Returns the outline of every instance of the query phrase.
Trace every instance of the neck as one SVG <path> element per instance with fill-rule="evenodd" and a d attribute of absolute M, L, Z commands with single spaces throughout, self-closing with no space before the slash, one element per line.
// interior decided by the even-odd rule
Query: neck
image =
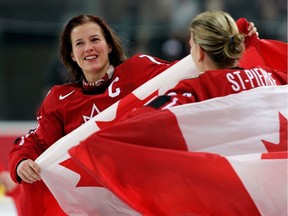
<path fill-rule="evenodd" d="M 218 70 L 228 68 L 232 68 L 237 67 L 238 63 L 239 62 L 235 60 L 231 60 L 231 61 L 226 63 L 221 66 L 217 65 L 212 59 L 207 56 L 207 58 L 204 58 L 202 66 L 203 66 L 203 71 L 212 70 Z"/>
<path fill-rule="evenodd" d="M 106 69 L 105 67 L 105 70 L 100 71 L 102 72 L 91 74 L 87 74 L 85 75 L 85 79 L 84 81 L 88 83 L 94 83 L 98 81 L 99 80 L 101 80 L 108 72 L 108 74 L 112 72 L 113 75 L 114 67 L 112 65 L 108 65 Z M 111 78 L 112 74 L 111 76 L 108 77 Z"/>
<path fill-rule="evenodd" d="M 82 85 L 84 92 L 89 93 L 95 93 L 106 88 L 110 83 L 114 72 L 114 67 L 112 66 L 110 66 L 106 73 L 101 78 L 96 80 L 97 81 L 91 82 L 87 82 L 84 80 L 82 81 Z"/>

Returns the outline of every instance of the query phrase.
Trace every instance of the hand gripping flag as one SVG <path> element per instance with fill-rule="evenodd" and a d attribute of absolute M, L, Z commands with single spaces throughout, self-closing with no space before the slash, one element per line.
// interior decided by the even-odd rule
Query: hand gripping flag
<path fill-rule="evenodd" d="M 138 110 L 136 114 L 121 122 L 98 131 L 69 151 L 75 161 L 84 168 L 102 185 L 110 190 L 134 209 L 143 215 L 221 215 L 287 215 L 287 102 L 288 90 L 287 86 L 262 87 L 236 94 L 192 104 L 188 104 L 174 107 L 169 110 L 153 111 L 144 108 Z"/>
<path fill-rule="evenodd" d="M 92 178 L 88 173 L 71 160 L 67 152 L 68 149 L 76 145 L 93 133 L 106 126 L 114 123 L 125 114 L 131 111 L 135 108 L 141 106 L 156 96 L 165 92 L 170 88 L 177 84 L 179 80 L 190 77 L 197 74 L 191 56 L 187 56 L 168 69 L 138 88 L 130 94 L 93 118 L 89 121 L 56 142 L 39 157 L 36 161 L 39 165 L 41 169 L 41 177 L 52 193 L 64 211 L 69 215 L 79 215 L 83 216 L 88 215 L 114 216 L 123 215 L 140 215 L 134 210 Z"/>
<path fill-rule="evenodd" d="M 287 63 L 288 56 L 287 43 L 280 41 L 273 40 L 269 39 L 258 39 L 256 35 L 251 36 L 253 37 L 247 37 L 245 42 L 246 48 L 245 52 L 239 62 L 240 67 L 248 68 L 256 66 L 265 66 L 270 67 L 276 70 L 285 71 L 287 72 L 287 68 L 288 62 Z M 237 21 L 237 25 L 240 31 L 246 34 L 248 33 L 248 27 L 249 23 L 245 18 L 241 18 Z"/>

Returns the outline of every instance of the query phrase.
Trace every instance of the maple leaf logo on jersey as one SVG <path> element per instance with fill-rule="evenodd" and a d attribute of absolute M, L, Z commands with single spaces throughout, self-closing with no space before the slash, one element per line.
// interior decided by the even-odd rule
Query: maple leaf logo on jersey
<path fill-rule="evenodd" d="M 278 113 L 279 117 L 279 142 L 278 144 L 272 143 L 268 141 L 262 140 L 262 141 L 266 148 L 268 152 L 285 151 L 287 151 L 287 120 L 280 112 Z"/>
<path fill-rule="evenodd" d="M 97 106 L 93 103 L 93 105 L 91 111 L 90 116 L 88 116 L 82 115 L 83 119 L 85 123 L 91 119 L 95 116 L 100 113 L 100 111 Z"/>

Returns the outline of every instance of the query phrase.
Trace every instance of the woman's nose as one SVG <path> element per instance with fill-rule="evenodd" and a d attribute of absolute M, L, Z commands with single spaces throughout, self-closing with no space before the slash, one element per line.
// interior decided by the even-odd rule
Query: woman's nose
<path fill-rule="evenodd" d="M 89 51 L 93 49 L 93 48 L 92 44 L 88 43 L 86 43 L 85 47 L 85 51 Z"/>

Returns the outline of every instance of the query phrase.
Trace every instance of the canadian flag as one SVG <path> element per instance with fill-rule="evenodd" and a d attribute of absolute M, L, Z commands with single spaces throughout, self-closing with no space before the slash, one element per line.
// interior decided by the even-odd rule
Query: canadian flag
<path fill-rule="evenodd" d="M 140 107 L 156 96 L 164 93 L 170 88 L 177 84 L 181 80 L 192 76 L 198 73 L 194 66 L 191 56 L 187 56 L 172 66 L 131 93 L 121 100 L 111 106 L 107 109 L 56 142 L 40 156 L 36 160 L 41 169 L 41 177 L 56 199 L 63 210 L 69 215 L 79 215 L 83 216 L 88 215 L 114 216 L 125 215 L 141 215 L 134 210 L 109 190 L 100 184 L 88 173 L 72 160 L 67 150 L 78 144 L 92 134 L 108 125 L 115 124 L 121 117 L 130 112 L 135 108 Z"/>
<path fill-rule="evenodd" d="M 275 87 L 262 87 L 237 94 L 205 101 L 199 103 L 183 105 L 160 111 L 142 108 L 128 119 L 98 131 L 69 151 L 73 159 L 83 168 L 94 177 L 95 181 L 111 191 L 142 215 L 261 215 L 287 215 L 287 103 L 283 103 L 288 95 L 287 85 Z"/>
<path fill-rule="evenodd" d="M 145 167 L 139 166 L 139 170 L 145 175 L 138 183 L 143 184 L 143 188 L 139 188 L 139 195 L 132 193 L 133 185 L 126 184 L 126 188 L 131 186 L 131 191 L 127 189 L 127 196 L 123 196 L 123 185 L 117 185 L 117 181 L 131 181 L 125 177 L 130 170 L 120 170 L 128 168 L 127 164 L 138 166 L 138 162 L 129 156 L 130 149 L 135 149 L 135 158 L 138 154 L 140 162 L 142 149 L 144 157 L 146 150 L 155 152 L 161 156 L 163 151 L 173 154 L 187 155 L 193 164 L 205 159 L 202 163 L 212 166 L 210 158 L 217 158 L 225 164 L 223 168 L 229 167 L 229 173 L 235 172 L 231 184 L 235 182 L 237 187 L 242 184 L 241 194 L 246 198 L 250 195 L 250 201 L 246 203 L 253 212 L 268 213 L 275 212 L 280 215 L 287 210 L 287 185 L 281 181 L 287 174 L 287 167 L 282 164 L 288 162 L 286 158 L 277 159 L 271 156 L 271 160 L 264 160 L 262 154 L 270 152 L 283 151 L 283 145 L 287 149 L 287 107 L 285 101 L 287 94 L 287 86 L 268 88 L 264 87 L 239 94 L 183 106 L 160 112 L 153 112 L 145 109 L 141 109 L 131 112 L 135 108 L 142 106 L 154 97 L 162 94 L 167 90 L 177 84 L 179 80 L 192 76 L 198 73 L 190 56 L 188 56 L 136 90 L 69 134 L 59 140 L 43 153 L 36 161 L 41 168 L 41 177 L 65 212 L 69 215 L 92 215 L 98 216 L 141 215 L 147 213 L 162 212 L 160 208 L 155 210 L 145 203 L 140 202 L 147 189 L 147 199 L 150 195 L 145 180 L 158 178 L 156 170 L 149 174 L 144 172 Z M 262 58 L 272 49 L 283 53 L 287 48 L 287 44 L 276 45 L 273 41 L 263 40 L 267 46 L 263 49 L 247 50 L 241 62 L 242 67 L 252 62 L 256 55 L 260 65 L 278 66 L 283 67 L 283 61 L 287 61 L 287 53 L 271 60 Z M 108 149 L 99 149 L 99 155 L 107 155 L 108 166 L 103 158 L 98 157 L 98 150 L 89 156 L 88 142 L 95 149 L 106 146 Z M 280 175 L 273 177 L 277 169 L 269 165 L 270 169 L 264 171 L 265 163 L 279 163 Z M 159 158 L 164 164 L 156 164 L 154 160 L 146 162 L 160 171 L 166 163 L 165 157 Z M 249 163 L 258 164 L 264 169 L 255 167 L 251 172 L 257 176 L 258 170 L 260 175 L 250 179 L 250 174 L 244 170 L 250 170 Z M 114 147 L 125 153 L 117 156 L 128 161 L 113 161 Z M 271 194 L 261 185 L 266 177 L 268 185 L 272 183 L 275 193 Z M 256 198 L 248 190 L 253 184 L 246 186 L 250 181 L 259 187 Z M 124 121 L 118 120 L 130 111 L 133 116 Z M 271 204 L 268 197 L 263 205 L 258 204 L 264 200 L 265 196 L 273 198 L 276 204 Z M 204 186 L 213 189 L 213 178 L 210 182 L 202 182 Z M 124 176 L 118 176 L 108 184 L 107 179 L 113 176 L 117 172 Z M 161 182 L 154 181 L 155 185 L 150 188 L 150 192 L 158 185 L 161 190 Z M 175 157 L 175 162 L 169 160 L 171 164 L 180 165 Z M 214 171 L 214 175 L 220 177 L 223 173 Z M 71 150 L 72 158 L 67 151 L 74 146 L 78 146 Z M 244 167 L 240 173 L 236 167 Z M 261 45 L 260 40 L 256 39 L 255 43 Z M 205 115 L 201 114 L 200 110 L 206 110 Z M 160 196 L 158 201 L 163 200 L 163 204 L 165 198 Z M 251 100 L 241 99 L 244 95 Z M 133 120 L 142 124 L 133 124 Z M 192 158 L 195 152 L 196 162 Z M 100 139 L 96 144 L 93 139 Z M 172 207 L 166 205 L 167 211 Z M 246 162 L 248 158 L 252 158 L 250 162 Z M 116 170 L 112 170 L 113 162 Z M 176 180 L 171 187 L 177 185 Z M 135 114 L 144 111 L 148 113 Z M 104 175 L 103 171 L 111 173 Z M 191 114 L 185 116 L 186 111 Z M 147 180 L 147 184 L 154 183 Z M 222 192 L 226 188 L 222 185 Z M 190 192 L 184 196 L 191 196 Z M 278 52 L 273 52 L 276 57 Z M 131 134 L 126 129 L 132 130 Z M 255 206 L 251 207 L 252 201 Z M 240 161 L 234 163 L 229 161 Z M 228 201 L 227 197 L 222 199 Z M 205 211 L 203 209 L 195 212 Z"/>

